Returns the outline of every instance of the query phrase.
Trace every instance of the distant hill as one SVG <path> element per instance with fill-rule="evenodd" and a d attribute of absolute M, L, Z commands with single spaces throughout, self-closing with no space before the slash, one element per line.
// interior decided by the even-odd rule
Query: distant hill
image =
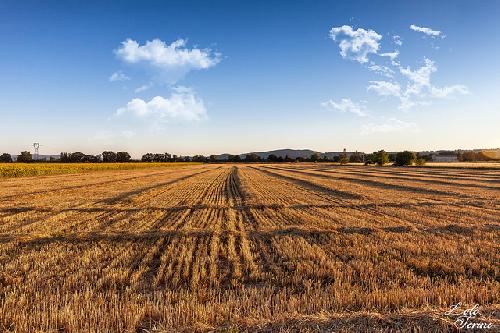
<path fill-rule="evenodd" d="M 292 149 L 277 149 L 279 150 L 275 150 L 264 152 L 251 152 L 255 154 L 256 154 L 262 159 L 267 159 L 268 156 L 272 154 L 277 155 L 275 156 L 285 158 L 288 154 L 288 157 L 294 159 L 300 157 L 305 158 L 309 158 L 312 154 L 316 153 L 315 151 L 307 149 L 302 149 L 298 150 Z M 244 153 L 243 156 L 245 155 Z"/>
<path fill-rule="evenodd" d="M 295 159 L 299 157 L 305 158 L 309 158 L 312 154 L 316 153 L 315 151 L 308 149 L 280 149 L 276 150 L 262 152 L 252 152 L 240 154 L 240 158 L 244 159 L 247 154 L 254 154 L 258 155 L 262 159 L 266 159 L 269 155 L 273 154 L 279 157 L 285 158 L 287 156 L 290 158 Z M 216 156 L 218 160 L 226 160 L 230 154 L 225 153 Z M 321 155 L 324 154 L 320 152 L 317 152 Z"/>

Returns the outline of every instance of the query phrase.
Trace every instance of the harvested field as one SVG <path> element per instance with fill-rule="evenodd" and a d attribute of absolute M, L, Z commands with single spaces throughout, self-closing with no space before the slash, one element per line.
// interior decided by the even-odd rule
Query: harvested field
<path fill-rule="evenodd" d="M 500 327 L 500 170 L 342 166 L 318 164 L 207 164 L 155 169 L 120 170 L 0 180 L 0 332 L 103 332 L 240 331 L 257 332 L 407 331 L 438 332 L 453 329 L 453 318 L 443 315 L 450 305 L 460 302 L 468 307 L 479 303 L 483 321 Z"/>

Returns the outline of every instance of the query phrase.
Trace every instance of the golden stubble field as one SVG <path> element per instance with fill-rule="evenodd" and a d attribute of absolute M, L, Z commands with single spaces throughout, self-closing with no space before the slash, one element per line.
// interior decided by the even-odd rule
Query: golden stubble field
<path fill-rule="evenodd" d="M 453 320 L 443 315 L 451 304 L 480 305 L 483 320 L 499 325 L 500 268 L 500 170 L 339 166 L 319 164 L 234 165 L 223 164 L 125 170 L 0 180 L 0 332 L 122 332 L 225 331 L 303 332 L 419 330 L 426 333 L 451 329 Z"/>

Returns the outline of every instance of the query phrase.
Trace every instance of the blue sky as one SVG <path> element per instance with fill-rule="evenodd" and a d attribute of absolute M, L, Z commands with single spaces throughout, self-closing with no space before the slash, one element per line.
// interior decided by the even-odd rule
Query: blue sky
<path fill-rule="evenodd" d="M 34 141 L 42 142 L 41 153 L 68 151 L 100 152 L 108 149 L 129 151 L 136 156 L 149 151 L 165 151 L 178 154 L 234 153 L 282 148 L 308 148 L 320 151 L 356 150 L 370 152 L 376 150 L 425 150 L 488 147 L 500 147 L 500 60 L 498 56 L 500 49 L 500 2 L 496 1 L 281 1 L 193 1 L 79 2 L 0 1 L 0 122 L 0 150 L 12 153 L 28 149 Z"/>

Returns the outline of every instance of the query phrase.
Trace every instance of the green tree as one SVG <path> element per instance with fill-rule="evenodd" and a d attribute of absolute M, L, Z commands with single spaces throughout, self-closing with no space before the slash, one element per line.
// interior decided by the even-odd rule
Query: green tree
<path fill-rule="evenodd" d="M 109 151 L 104 151 L 102 154 L 102 156 L 103 162 L 108 163 L 116 162 L 117 160 L 117 155 L 115 152 Z"/>
<path fill-rule="evenodd" d="M 426 159 L 422 158 L 417 158 L 415 162 L 416 165 L 419 166 L 424 166 L 426 163 Z"/>
<path fill-rule="evenodd" d="M 268 154 L 267 161 L 272 162 L 277 162 L 278 160 L 278 156 L 277 156 L 274 154 L 270 154 L 269 156 Z"/>
<path fill-rule="evenodd" d="M 17 158 L 17 162 L 28 163 L 33 161 L 32 156 L 32 154 L 28 151 L 23 151 Z"/>
<path fill-rule="evenodd" d="M 4 163 L 8 163 L 12 162 L 12 158 L 10 154 L 6 153 L 2 153 L 4 154 L 0 155 L 0 162 Z"/>
<path fill-rule="evenodd" d="M 240 156 L 238 155 L 228 155 L 227 161 L 228 160 L 230 162 L 240 162 L 241 160 Z"/>
<path fill-rule="evenodd" d="M 260 161 L 260 156 L 254 153 L 249 153 L 251 154 L 246 154 L 245 158 L 245 162 L 256 162 Z"/>
<path fill-rule="evenodd" d="M 141 161 L 144 162 L 153 162 L 154 156 L 155 155 L 151 153 L 147 153 L 143 155 L 142 156 Z"/>
<path fill-rule="evenodd" d="M 417 158 L 416 154 L 413 152 L 408 151 L 404 151 L 402 152 L 398 152 L 395 157 L 395 165 L 400 166 L 409 166 L 413 164 L 414 164 Z"/>
<path fill-rule="evenodd" d="M 320 159 L 320 154 L 316 152 L 316 153 L 311 154 L 310 159 L 311 162 L 318 162 Z"/>
<path fill-rule="evenodd" d="M 81 152 L 74 152 L 69 155 L 69 158 L 70 162 L 75 163 L 80 163 L 85 161 L 85 154 Z"/>
<path fill-rule="evenodd" d="M 129 162 L 131 158 L 130 154 L 127 152 L 117 152 L 117 156 L 116 161 L 119 162 Z"/>
<path fill-rule="evenodd" d="M 382 166 L 385 164 L 389 163 L 389 157 L 388 153 L 383 150 L 379 150 L 381 151 L 375 152 L 373 153 L 373 157 L 372 161 L 376 164 L 380 166 Z"/>
<path fill-rule="evenodd" d="M 206 162 L 207 160 L 207 158 L 205 156 L 201 155 L 194 155 L 192 159 L 193 162 Z"/>

